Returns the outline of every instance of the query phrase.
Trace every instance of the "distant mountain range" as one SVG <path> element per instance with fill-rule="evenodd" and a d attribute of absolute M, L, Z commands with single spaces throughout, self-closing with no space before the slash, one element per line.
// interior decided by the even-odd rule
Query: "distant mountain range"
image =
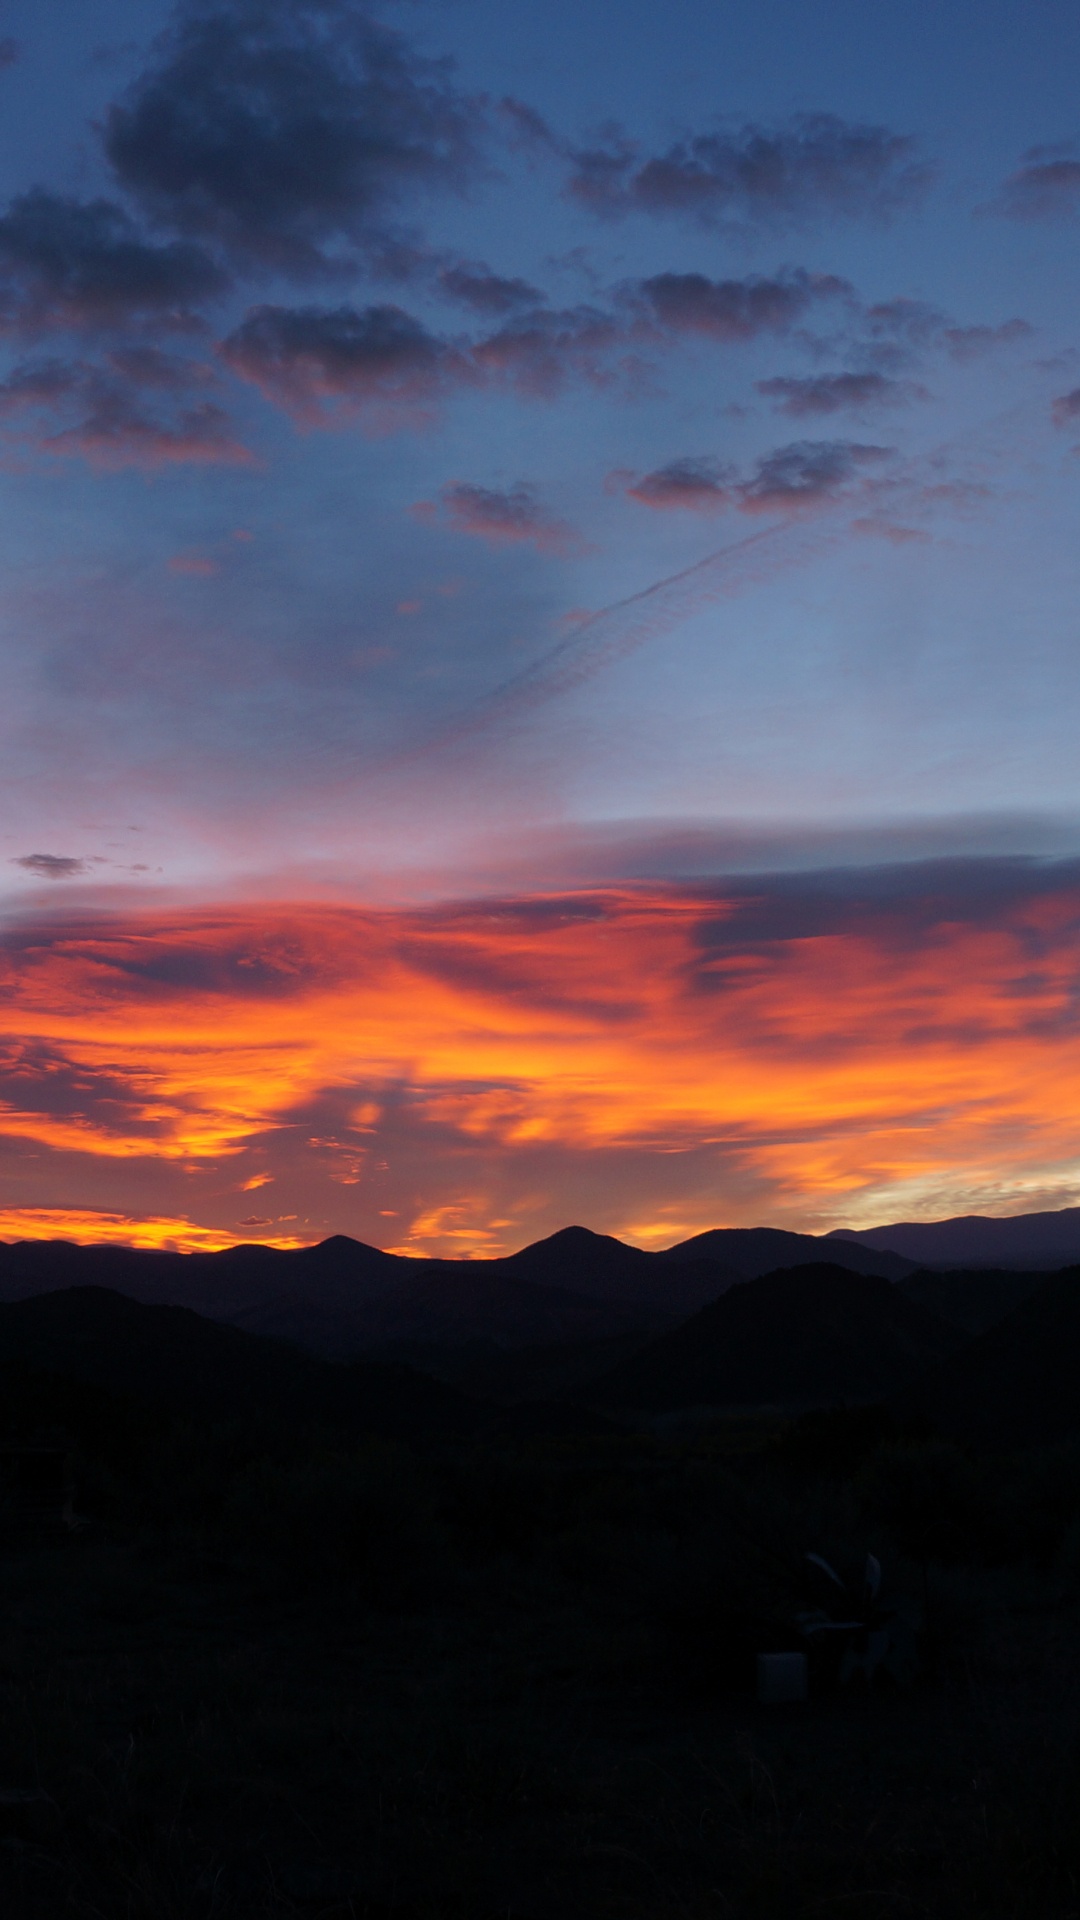
<path fill-rule="evenodd" d="M 732 1286 L 775 1268 L 821 1260 L 824 1243 L 818 1238 L 765 1229 L 715 1231 L 658 1254 L 647 1252 L 573 1226 L 505 1258 L 486 1260 L 424 1260 L 389 1254 L 342 1236 L 294 1252 L 247 1245 L 214 1254 L 177 1254 L 39 1241 L 0 1246 L 0 1303 L 73 1287 L 102 1286 L 147 1304 L 186 1306 L 212 1319 L 294 1342 L 325 1357 L 342 1359 L 419 1342 L 458 1347 L 481 1340 L 509 1350 L 543 1344 L 619 1339 L 676 1324 Z M 910 1260 L 860 1245 L 835 1247 L 828 1258 L 853 1270 L 896 1280 L 911 1270 Z"/>
<path fill-rule="evenodd" d="M 834 1264 L 820 1263 L 802 1268 L 787 1268 L 730 1290 L 675 1329 L 655 1339 L 594 1384 L 590 1396 L 599 1404 L 659 1413 L 698 1408 L 774 1408 L 795 1412 L 811 1406 L 888 1398 L 959 1347 L 964 1336 L 922 1304 L 908 1299 L 900 1288 L 880 1278 L 854 1273 Z"/>
<path fill-rule="evenodd" d="M 273 1427 L 283 1423 L 319 1427 L 333 1434 L 399 1436 L 468 1434 L 483 1425 L 485 1410 L 444 1384 L 400 1366 L 367 1361 L 335 1365 L 288 1345 L 218 1324 L 183 1307 L 142 1305 L 111 1290 L 87 1285 L 0 1306 L 0 1411 L 28 1375 L 77 1381 L 122 1398 L 147 1404 L 157 1413 L 193 1420 L 239 1418 Z"/>
<path fill-rule="evenodd" d="M 1080 1208 L 1000 1220 L 975 1217 L 935 1223 L 911 1223 L 817 1237 L 771 1228 L 713 1229 L 661 1252 L 647 1252 L 575 1225 L 504 1258 L 478 1260 L 427 1260 L 391 1254 L 342 1236 L 291 1252 L 249 1244 L 213 1254 L 178 1254 L 39 1241 L 0 1246 L 0 1304 L 75 1286 L 103 1286 L 146 1304 L 186 1306 L 209 1318 L 287 1340 L 327 1358 L 486 1346 L 505 1352 L 588 1343 L 611 1347 L 674 1327 L 736 1285 L 773 1271 L 822 1262 L 896 1283 L 919 1267 L 1046 1271 L 1080 1258 Z M 964 1306 L 962 1289 L 947 1308 L 939 1285 L 935 1310 L 973 1332 L 980 1330 L 990 1296 L 987 1285 Z M 996 1284 L 1003 1304 L 1020 1298 L 1023 1284 L 1004 1277 Z"/>
<path fill-rule="evenodd" d="M 1080 1262 L 1080 1207 L 1000 1218 L 972 1215 L 931 1222 L 902 1222 L 864 1230 L 836 1229 L 826 1237 L 830 1250 L 837 1241 L 901 1255 L 916 1265 L 932 1267 L 987 1267 L 1052 1270 Z"/>
<path fill-rule="evenodd" d="M 85 1394 L 110 1395 L 115 1406 L 141 1406 L 151 1420 L 237 1420 L 268 1432 L 303 1429 L 344 1437 L 372 1434 L 438 1440 L 489 1434 L 577 1433 L 615 1422 L 768 1410 L 784 1417 L 814 1408 L 891 1403 L 898 1412 L 992 1449 L 1045 1444 L 1080 1432 L 1080 1266 L 1052 1275 L 913 1272 L 898 1284 L 820 1261 L 747 1280 L 663 1331 L 612 1341 L 583 1340 L 507 1350 L 475 1342 L 456 1347 L 429 1342 L 411 1368 L 387 1357 L 337 1362 L 174 1305 L 153 1305 L 92 1284 L 47 1290 L 0 1306 L 0 1434 L 45 1421 L 78 1432 L 83 1418 L 111 1421 Z"/>
<path fill-rule="evenodd" d="M 588 1417 L 648 1418 L 698 1409 L 803 1408 L 897 1398 L 939 1426 L 984 1438 L 1049 1439 L 1080 1429 L 1080 1244 L 1079 1209 L 1003 1220 L 962 1220 L 817 1237 L 764 1228 L 715 1230 L 655 1254 L 573 1226 L 501 1260 L 410 1260 L 340 1236 L 295 1252 L 248 1245 L 217 1254 L 167 1254 L 54 1242 L 0 1243 L 0 1371 L 45 1370 L 107 1392 L 149 1395 L 162 1406 L 263 1409 L 355 1430 L 466 1433 L 503 1415 L 557 1423 L 570 1406 Z M 1076 1269 L 1047 1275 L 1054 1245 L 1076 1253 Z M 974 1253 L 988 1246 L 997 1254 L 991 1266 L 975 1267 Z M 915 1265 L 916 1251 L 942 1263 Z"/>
<path fill-rule="evenodd" d="M 1045 1278 L 1014 1310 L 973 1340 L 962 1345 L 922 1379 L 909 1396 L 909 1405 L 938 1427 L 994 1449 L 1054 1443 L 1080 1430 L 1080 1271 L 1076 1267 Z"/>

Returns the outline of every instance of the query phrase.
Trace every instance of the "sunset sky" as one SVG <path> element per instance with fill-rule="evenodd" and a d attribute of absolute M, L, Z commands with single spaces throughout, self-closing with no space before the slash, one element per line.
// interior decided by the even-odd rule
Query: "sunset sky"
<path fill-rule="evenodd" d="M 727 1223 L 828 1227 L 1080 1204 L 1080 13 L 1064 0 L 913 0 L 888 10 L 850 1 L 411 0 L 370 12 L 350 0 L 8 1 L 0 6 L 0 909 L 0 1234 L 185 1247 L 306 1243 L 336 1231 L 414 1254 L 506 1252 L 573 1220 L 651 1248 Z"/>

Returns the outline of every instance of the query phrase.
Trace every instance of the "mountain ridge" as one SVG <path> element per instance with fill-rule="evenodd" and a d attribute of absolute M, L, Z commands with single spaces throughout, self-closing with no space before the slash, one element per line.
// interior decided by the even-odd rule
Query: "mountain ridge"
<path fill-rule="evenodd" d="M 1052 1445 L 1073 1435 L 1080 1426 L 1080 1264 L 1050 1275 L 1007 1315 L 959 1347 L 911 1387 L 902 1404 L 946 1432 L 953 1432 L 992 1450 Z"/>
<path fill-rule="evenodd" d="M 589 1392 L 595 1404 L 654 1414 L 706 1409 L 727 1410 L 765 1408 L 793 1412 L 812 1406 L 881 1400 L 911 1384 L 927 1366 L 943 1360 L 961 1344 L 963 1335 L 879 1276 L 859 1274 L 821 1261 L 812 1266 L 781 1269 L 735 1287 L 671 1332 L 663 1333 L 597 1381 Z"/>
<path fill-rule="evenodd" d="M 149 1305 L 186 1306 L 210 1319 L 293 1343 L 327 1359 L 345 1360 L 413 1346 L 462 1350 L 476 1343 L 508 1353 L 536 1347 L 649 1340 L 724 1296 L 731 1288 L 784 1268 L 803 1268 L 823 1262 L 906 1286 L 910 1295 L 975 1334 L 1022 1297 L 1025 1288 L 1008 1274 L 1051 1272 L 1080 1259 L 1080 1208 L 997 1219 L 981 1216 L 807 1235 L 769 1227 L 711 1229 L 655 1252 L 573 1224 L 507 1255 L 481 1259 L 432 1259 L 392 1253 L 340 1234 L 299 1249 L 280 1249 L 248 1242 L 214 1253 L 180 1253 L 55 1241 L 0 1242 L 0 1304 L 73 1287 L 102 1286 Z M 976 1294 L 913 1277 L 926 1270 L 997 1272 Z"/>
<path fill-rule="evenodd" d="M 826 1243 L 856 1244 L 877 1251 L 898 1253 L 920 1266 L 1006 1268 L 1052 1271 L 1080 1261 L 1080 1207 L 1004 1216 L 962 1215 L 935 1221 L 901 1221 L 866 1229 L 836 1228 L 823 1238 Z"/>
<path fill-rule="evenodd" d="M 771 1229 L 716 1230 L 704 1259 L 697 1240 L 660 1252 L 646 1251 L 573 1225 L 511 1254 L 483 1260 L 430 1260 L 389 1253 L 339 1234 L 305 1249 L 281 1250 L 248 1243 L 216 1253 L 174 1253 L 45 1241 L 0 1243 L 0 1303 L 76 1286 L 101 1285 L 146 1304 L 187 1306 L 209 1318 L 296 1342 L 328 1358 L 344 1359 L 404 1341 L 437 1338 L 451 1345 L 484 1338 L 511 1348 L 538 1342 L 621 1337 L 635 1327 L 645 1336 L 683 1319 L 730 1288 L 776 1265 L 774 1241 L 782 1241 L 786 1259 L 820 1260 L 822 1242 L 812 1236 L 775 1235 Z M 911 1269 L 901 1257 L 855 1247 L 844 1252 L 843 1264 L 897 1277 Z"/>

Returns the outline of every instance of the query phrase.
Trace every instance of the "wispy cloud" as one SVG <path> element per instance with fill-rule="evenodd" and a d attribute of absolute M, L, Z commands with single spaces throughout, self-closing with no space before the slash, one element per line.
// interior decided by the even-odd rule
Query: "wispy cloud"
<path fill-rule="evenodd" d="M 77 877 L 88 871 L 87 862 L 80 858 L 38 852 L 14 858 L 13 863 L 38 877 L 53 880 L 61 880 Z"/>
<path fill-rule="evenodd" d="M 151 469 L 180 464 L 246 466 L 255 464 L 255 455 L 240 441 L 227 411 L 216 401 L 201 396 L 215 384 L 212 371 L 200 363 L 165 355 L 155 348 L 137 346 L 109 353 L 98 360 L 46 358 L 18 363 L 0 385 L 0 416 L 13 424 L 11 430 L 46 454 L 79 457 L 102 468 L 138 467 Z"/>
<path fill-rule="evenodd" d="M 1028 150 L 1022 157 L 1020 166 L 1006 179 L 996 199 L 984 210 L 1010 219 L 1027 222 L 1051 221 L 1073 218 L 1080 210 L 1080 160 L 1077 156 L 1075 142 L 1057 146 L 1038 146 Z"/>
<path fill-rule="evenodd" d="M 812 442 L 806 441 L 773 450 L 760 461 L 754 474 L 739 488 L 739 505 L 746 512 L 769 512 L 779 510 L 798 510 L 831 498 L 862 471 L 889 459 L 895 449 L 877 445 L 838 441 Z"/>
<path fill-rule="evenodd" d="M 895 449 L 846 441 L 800 441 L 775 449 L 761 457 L 748 475 L 740 478 L 735 468 L 707 457 L 683 457 L 640 477 L 612 475 L 612 483 L 628 480 L 624 491 L 638 502 L 650 507 L 712 513 L 730 505 L 748 513 L 794 511 L 832 500 L 865 470 L 890 458 Z"/>
<path fill-rule="evenodd" d="M 294 308 L 265 305 L 254 310 L 221 344 L 221 357 L 233 372 L 257 385 L 263 394 L 307 422 L 327 417 L 327 407 L 364 408 L 412 417 L 452 386 L 470 378 L 469 364 L 463 355 L 397 306 Z"/>
<path fill-rule="evenodd" d="M 756 392 L 776 403 L 776 410 L 794 418 L 822 417 L 842 412 L 861 414 L 883 408 L 905 406 L 913 400 L 930 398 L 926 389 L 915 383 L 902 381 L 871 371 L 797 377 L 774 377 L 756 383 Z"/>
<path fill-rule="evenodd" d="M 492 545 L 531 545 L 540 552 L 564 555 L 581 550 L 581 537 L 567 521 L 549 512 L 533 488 L 521 482 L 511 488 L 491 488 L 457 481 L 442 489 L 438 504 L 420 501 L 412 511 L 421 520 L 442 517 L 453 530 L 482 540 Z"/>
<path fill-rule="evenodd" d="M 539 289 L 521 278 L 498 275 L 482 263 L 460 262 L 452 266 L 442 268 L 437 275 L 438 289 L 447 297 L 479 314 L 494 317 L 504 316 L 524 308 L 537 308 L 544 304 L 545 296 Z"/>
<path fill-rule="evenodd" d="M 14 200 L 0 219 L 0 327 L 31 337 L 60 328 L 91 331 L 139 320 L 190 331 L 192 309 L 224 290 L 228 280 L 219 265 L 198 245 L 176 240 L 159 245 L 145 238 L 125 209 L 105 199 L 83 203 L 37 187 Z"/>
<path fill-rule="evenodd" d="M 516 315 L 501 328 L 472 345 L 471 362 L 486 381 L 504 385 L 531 397 L 549 399 L 559 397 L 571 380 L 579 379 L 598 387 L 614 388 L 618 358 L 634 350 L 634 340 L 622 317 L 597 307 L 585 306 L 569 309 L 536 308 Z"/>
<path fill-rule="evenodd" d="M 689 135 L 658 154 L 646 155 L 628 136 L 616 134 L 594 146 L 567 150 L 571 163 L 567 194 L 594 214 L 610 219 L 636 212 L 656 217 L 689 216 L 703 224 L 806 225 L 827 217 L 886 218 L 922 195 L 932 178 L 929 166 L 918 159 L 914 141 L 880 126 L 852 123 L 831 114 L 803 114 L 773 127 L 747 124 L 738 129 Z"/>
<path fill-rule="evenodd" d="M 788 333 L 818 302 L 848 301 L 854 292 L 848 282 L 836 276 L 796 270 L 780 276 L 714 280 L 699 272 L 658 274 L 639 282 L 635 292 L 653 321 L 674 333 L 701 336 L 724 343 L 749 341 L 765 335 Z"/>
<path fill-rule="evenodd" d="M 729 505 L 733 497 L 734 469 L 708 456 L 688 456 L 673 461 L 645 475 L 631 479 L 624 489 L 628 495 L 644 505 L 660 509 L 688 509 L 699 512 L 713 512 Z M 612 475 L 613 483 L 627 476 Z"/>
<path fill-rule="evenodd" d="M 292 307 L 268 304 L 254 308 L 218 349 L 225 366 L 306 423 L 328 422 L 349 413 L 371 416 L 382 425 L 427 421 L 433 406 L 457 390 L 506 387 L 526 397 L 553 401 L 573 382 L 583 382 L 618 397 L 641 388 L 649 356 L 695 338 L 735 347 L 765 336 L 785 336 L 820 303 L 850 302 L 853 290 L 838 277 L 793 270 L 780 276 L 714 280 L 698 273 L 665 273 L 622 286 L 609 305 L 585 304 L 569 308 L 529 305 L 505 292 L 521 284 L 469 275 L 473 307 L 502 320 L 491 332 L 447 338 L 397 305 Z"/>

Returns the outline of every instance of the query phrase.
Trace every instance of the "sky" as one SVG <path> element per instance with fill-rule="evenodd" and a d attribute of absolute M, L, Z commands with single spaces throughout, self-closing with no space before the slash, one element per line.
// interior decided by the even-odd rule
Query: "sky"
<path fill-rule="evenodd" d="M 904 0 L 904 4 L 570 0 L 199 0 L 5 0 L 0 35 L 0 1234 L 183 1248 L 306 1244 L 336 1232 L 416 1255 L 497 1255 L 574 1221 L 656 1248 L 716 1225 L 772 1224 L 805 1230 L 1080 1204 L 1080 541 L 1080 110 L 1080 14 L 1064 0 Z"/>

